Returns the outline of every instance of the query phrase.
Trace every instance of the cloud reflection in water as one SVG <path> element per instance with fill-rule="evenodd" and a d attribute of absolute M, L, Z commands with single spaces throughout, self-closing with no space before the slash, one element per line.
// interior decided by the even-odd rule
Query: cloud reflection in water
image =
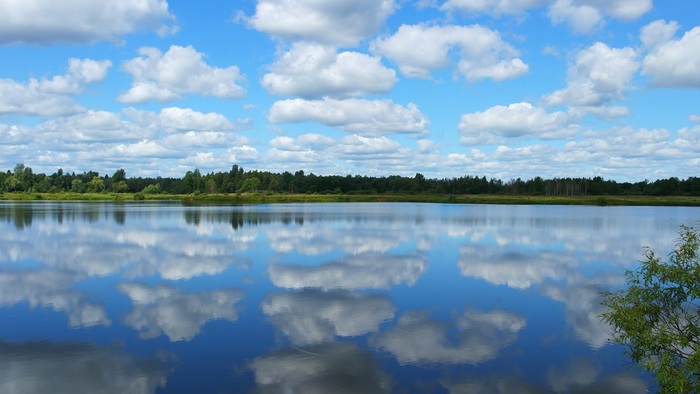
<path fill-rule="evenodd" d="M 435 363 L 458 364 L 462 363 L 477 364 L 495 358 L 501 350 L 517 339 L 518 332 L 526 326 L 526 320 L 522 317 L 508 312 L 500 311 L 487 312 L 467 311 L 457 319 L 455 326 L 458 331 L 458 339 L 454 344 L 447 338 L 451 327 L 441 321 L 429 319 L 426 312 L 410 312 L 400 317 L 397 326 L 374 337 L 372 343 L 377 347 L 393 354 L 401 364 L 412 364 Z"/>
<path fill-rule="evenodd" d="M 251 368 L 255 374 L 255 380 L 258 385 L 256 393 L 273 393 L 342 394 L 361 393 L 365 394 L 384 393 L 390 393 L 391 383 L 390 379 L 369 353 L 352 344 L 346 343 L 330 343 L 302 348 L 296 348 L 284 349 L 262 357 L 256 358 L 251 364 Z"/>
<path fill-rule="evenodd" d="M 202 326 L 207 322 L 216 319 L 237 321 L 239 310 L 233 305 L 243 298 L 243 291 L 238 289 L 230 289 L 204 292 L 192 294 L 184 294 L 174 287 L 162 285 L 151 288 L 142 284 L 119 284 L 119 290 L 128 296 L 134 304 L 134 310 L 123 318 L 125 323 L 140 331 L 141 338 L 155 338 L 163 333 L 172 341 L 188 341 L 198 334 Z"/>
<path fill-rule="evenodd" d="M 98 393 L 111 393 L 118 394 L 129 393 L 138 394 L 155 393 L 158 387 L 165 386 L 168 371 L 162 360 L 154 358 L 139 358 L 111 348 L 100 348 L 85 344 L 76 343 L 58 344 L 50 342 L 35 342 L 15 343 L 0 341 L 0 392 L 8 394 L 50 393 L 55 394 Z"/>
<path fill-rule="evenodd" d="M 299 292 L 290 292 L 271 294 L 262 302 L 262 310 L 284 334 L 288 336 L 294 345 L 305 345 L 332 341 L 336 335 L 344 337 L 356 336 L 378 331 L 380 324 L 388 320 L 393 319 L 395 308 L 388 297 L 382 295 L 356 294 L 343 290 L 324 291 L 307 289 Z"/>
<path fill-rule="evenodd" d="M 285 264 L 275 264 L 269 266 L 268 271 L 273 284 L 279 287 L 294 289 L 304 288 L 337 289 L 386 289 L 399 284 L 413 285 L 426 270 L 428 266 L 424 258 L 413 256 L 398 256 L 371 253 L 348 257 L 328 263 L 316 266 L 309 266 Z"/>

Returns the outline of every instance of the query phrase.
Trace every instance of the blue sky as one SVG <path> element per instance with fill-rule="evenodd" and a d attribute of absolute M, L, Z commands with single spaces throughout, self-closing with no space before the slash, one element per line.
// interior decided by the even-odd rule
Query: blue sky
<path fill-rule="evenodd" d="M 131 176 L 183 176 L 188 170 L 227 171 L 233 166 L 276 172 L 303 170 L 317 174 L 414 175 L 417 171 L 430 178 L 475 175 L 504 179 L 541 177 L 601 177 L 622 181 L 697 176 L 700 163 L 700 3 L 695 0 L 339 0 L 244 0 L 240 1 L 132 0 L 101 2 L 86 0 L 0 0 L 0 169 L 11 169 L 20 162 L 42 173 L 95 171 L 110 175 L 121 167 Z"/>

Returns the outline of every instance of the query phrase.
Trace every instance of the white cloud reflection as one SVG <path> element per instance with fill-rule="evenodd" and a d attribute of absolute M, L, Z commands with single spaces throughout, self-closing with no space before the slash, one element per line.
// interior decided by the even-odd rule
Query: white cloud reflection
<path fill-rule="evenodd" d="M 278 287 L 296 289 L 302 288 L 339 289 L 386 289 L 399 284 L 413 285 L 426 270 L 428 266 L 423 257 L 409 256 L 396 256 L 372 253 L 348 257 L 332 262 L 316 266 L 309 266 L 285 264 L 278 264 L 270 265 L 268 269 L 271 281 Z"/>
<path fill-rule="evenodd" d="M 31 308 L 41 307 L 50 308 L 55 311 L 64 312 L 68 315 L 70 327 L 88 327 L 100 325 L 107 325 L 111 323 L 103 306 L 90 302 L 84 294 L 73 290 L 73 286 L 78 279 L 77 275 L 67 272 L 40 270 L 29 270 L 25 271 L 16 271 L 0 272 L 0 306 L 11 306 L 23 302 L 28 303 Z"/>
<path fill-rule="evenodd" d="M 348 291 L 340 290 L 332 291 L 304 290 L 299 292 L 290 292 L 271 294 L 262 303 L 262 311 L 270 317 L 279 330 L 289 337 L 292 343 L 296 345 L 305 345 L 332 341 L 337 336 L 350 337 L 378 331 L 380 324 L 393 318 L 395 309 L 388 297 L 382 295 L 364 294 L 355 294 Z"/>
<path fill-rule="evenodd" d="M 511 288 L 526 289 L 533 285 L 540 284 L 546 279 L 562 279 L 578 262 L 573 256 L 561 253 L 540 252 L 529 254 L 477 248 L 472 246 L 461 246 L 458 265 L 463 276 L 480 278 L 496 285 L 506 285 Z"/>
<path fill-rule="evenodd" d="M 13 343 L 0 341 L 0 393 L 47 393 L 62 394 L 85 393 L 113 393 L 117 394 L 128 393 L 138 394 L 155 393 L 158 388 L 165 386 L 168 373 L 162 361 L 154 358 L 139 358 L 111 348 L 97 348 L 90 345 L 76 343 L 58 344 L 50 342 L 37 342 Z"/>
<path fill-rule="evenodd" d="M 547 385 L 534 380 L 538 377 L 524 376 L 516 372 L 511 375 L 502 375 L 496 374 L 488 376 L 481 375 L 464 377 L 464 376 L 446 378 L 441 381 L 441 385 L 451 394 L 513 394 L 570 393 L 609 393 L 632 394 L 649 392 L 649 385 L 643 380 L 628 371 L 607 375 L 602 365 L 598 365 L 587 359 L 575 359 L 564 365 L 552 365 L 547 374 Z"/>
<path fill-rule="evenodd" d="M 512 313 L 501 311 L 484 312 L 468 311 L 457 319 L 454 325 L 458 332 L 458 339 L 455 343 L 448 339 L 448 334 L 453 328 L 441 321 L 429 319 L 426 313 L 418 312 L 408 313 L 400 318 L 396 327 L 373 338 L 373 345 L 394 355 L 401 364 L 443 363 L 448 364 L 478 364 L 495 358 L 501 350 L 516 340 L 519 332 L 526 324 L 526 320 L 522 317 Z"/>
<path fill-rule="evenodd" d="M 244 297 L 241 289 L 230 289 L 204 292 L 192 294 L 184 294 L 174 287 L 168 286 L 149 287 L 142 284 L 119 284 L 119 290 L 130 298 L 134 304 L 134 310 L 123 318 L 126 324 L 139 331 L 142 338 L 154 338 L 162 334 L 166 335 L 171 341 L 188 341 L 198 334 L 205 323 L 215 319 L 237 321 L 239 310 L 233 305 Z"/>
<path fill-rule="evenodd" d="M 339 393 L 362 393 L 367 394 L 391 392 L 391 380 L 367 351 L 362 350 L 351 344 L 345 343 L 332 343 L 302 348 L 285 349 L 272 354 L 256 358 L 251 364 L 251 368 L 255 374 L 255 380 L 258 386 L 255 392 L 260 393 L 301 393 L 316 394 Z"/>

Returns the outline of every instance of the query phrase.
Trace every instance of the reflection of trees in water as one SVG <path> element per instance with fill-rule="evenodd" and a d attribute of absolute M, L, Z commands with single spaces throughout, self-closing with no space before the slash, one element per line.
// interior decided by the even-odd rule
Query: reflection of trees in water
<path fill-rule="evenodd" d="M 184 214 L 185 222 L 188 224 L 197 226 L 204 221 L 208 223 L 230 223 L 233 230 L 237 230 L 245 226 L 257 226 L 274 223 L 303 225 L 305 220 L 303 213 L 281 212 L 260 212 L 256 211 L 226 210 L 208 210 L 195 208 L 185 210 Z"/>
<path fill-rule="evenodd" d="M 26 227 L 30 227 L 34 216 L 34 212 L 31 204 L 2 204 L 0 207 L 0 220 L 13 223 L 16 229 L 20 230 Z"/>
<path fill-rule="evenodd" d="M 102 203 L 48 202 L 39 202 L 35 203 L 16 203 L 0 204 L 0 221 L 12 222 L 17 229 L 21 229 L 29 227 L 36 221 L 44 221 L 51 220 L 62 225 L 65 222 L 76 222 L 81 221 L 89 223 L 98 223 L 102 217 L 105 221 L 111 217 L 116 224 L 124 224 L 127 216 L 127 212 L 125 207 L 110 203 L 106 204 Z"/>

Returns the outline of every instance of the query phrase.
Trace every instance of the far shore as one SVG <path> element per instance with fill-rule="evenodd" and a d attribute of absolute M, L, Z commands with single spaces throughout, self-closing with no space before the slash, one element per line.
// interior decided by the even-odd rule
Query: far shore
<path fill-rule="evenodd" d="M 227 204 L 236 205 L 282 203 L 327 203 L 350 202 L 409 202 L 432 203 L 471 204 L 555 205 L 631 206 L 700 206 L 700 197 L 678 196 L 609 196 L 605 195 L 591 196 L 496 195 L 481 194 L 467 195 L 405 194 L 277 194 L 259 193 L 217 194 L 192 194 L 184 195 L 129 193 L 4 193 L 0 195 L 0 200 L 69 201 L 180 201 L 187 204 Z"/>

